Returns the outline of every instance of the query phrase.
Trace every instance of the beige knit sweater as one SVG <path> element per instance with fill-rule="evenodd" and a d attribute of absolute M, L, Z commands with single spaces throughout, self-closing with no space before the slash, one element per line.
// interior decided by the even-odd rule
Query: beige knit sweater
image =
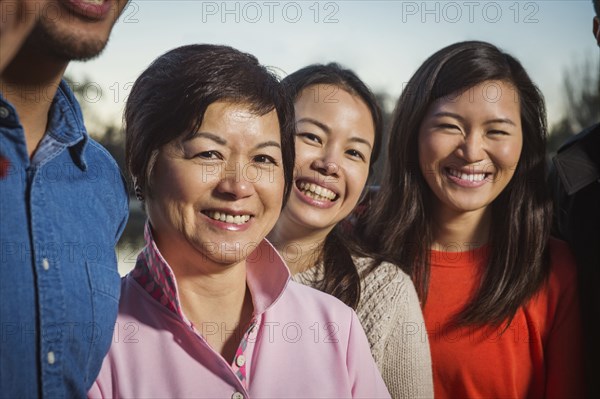
<path fill-rule="evenodd" d="M 432 372 L 430 351 L 422 313 L 417 295 L 409 276 L 392 264 L 383 262 L 374 271 L 364 276 L 370 265 L 370 259 L 354 257 L 354 261 L 361 278 L 361 297 L 356 311 L 370 344 L 373 356 L 381 372 L 392 398 L 433 398 Z M 323 274 L 322 263 L 292 277 L 294 281 L 314 287 L 322 278 Z"/>

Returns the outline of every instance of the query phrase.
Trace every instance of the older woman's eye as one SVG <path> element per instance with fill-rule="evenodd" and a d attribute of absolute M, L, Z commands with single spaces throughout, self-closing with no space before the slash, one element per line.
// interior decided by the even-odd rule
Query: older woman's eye
<path fill-rule="evenodd" d="M 204 152 L 200 152 L 195 155 L 194 154 L 194 158 L 208 159 L 223 159 L 222 155 L 219 152 L 215 151 L 202 151 Z"/>
<path fill-rule="evenodd" d="M 259 163 L 269 164 L 278 165 L 277 161 L 272 157 L 268 155 L 261 154 L 254 157 L 253 160 L 254 162 Z"/>

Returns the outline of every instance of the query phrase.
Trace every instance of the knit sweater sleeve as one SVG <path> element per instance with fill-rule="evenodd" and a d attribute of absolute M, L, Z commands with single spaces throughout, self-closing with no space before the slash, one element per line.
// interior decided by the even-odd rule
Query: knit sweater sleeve
<path fill-rule="evenodd" d="M 373 271 L 362 278 L 362 285 L 361 299 L 357 312 L 369 340 L 373 356 L 380 369 L 384 380 L 393 398 L 433 398 L 433 385 L 430 349 L 420 304 L 413 284 L 409 277 L 396 266 L 388 263 L 382 263 Z M 366 259 L 356 259 L 357 269 L 364 272 L 367 263 Z"/>

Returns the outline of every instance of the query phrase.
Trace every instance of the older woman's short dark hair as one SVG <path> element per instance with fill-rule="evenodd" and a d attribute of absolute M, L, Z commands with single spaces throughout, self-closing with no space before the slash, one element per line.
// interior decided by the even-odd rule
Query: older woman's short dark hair
<path fill-rule="evenodd" d="M 261 65 L 255 57 L 227 46 L 213 45 L 188 45 L 174 49 L 157 58 L 141 75 L 135 82 L 125 107 L 126 155 L 127 167 L 137 185 L 144 191 L 148 191 L 153 164 L 159 149 L 177 138 L 191 136 L 199 129 L 205 112 L 209 105 L 218 101 L 226 101 L 247 105 L 250 111 L 260 116 L 276 109 L 281 133 L 281 143 L 285 181 L 284 204 L 292 185 L 294 159 L 294 121 L 293 102 L 286 95 L 277 77 L 265 67 Z"/>

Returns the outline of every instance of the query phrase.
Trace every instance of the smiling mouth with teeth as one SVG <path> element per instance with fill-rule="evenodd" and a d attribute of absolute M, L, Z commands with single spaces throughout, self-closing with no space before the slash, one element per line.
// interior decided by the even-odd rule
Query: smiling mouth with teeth
<path fill-rule="evenodd" d="M 322 186 L 311 183 L 300 181 L 302 182 L 297 182 L 297 186 L 303 194 L 313 199 L 320 201 L 335 201 L 338 196 L 332 191 Z"/>
<path fill-rule="evenodd" d="M 446 172 L 450 175 L 460 179 L 463 180 L 471 182 L 481 182 L 487 177 L 491 175 L 491 173 L 466 173 L 450 168 L 446 168 Z"/>
<path fill-rule="evenodd" d="M 216 211 L 205 211 L 201 212 L 212 219 L 226 223 L 240 225 L 247 223 L 251 219 L 251 215 L 233 215 L 222 212 Z"/>

